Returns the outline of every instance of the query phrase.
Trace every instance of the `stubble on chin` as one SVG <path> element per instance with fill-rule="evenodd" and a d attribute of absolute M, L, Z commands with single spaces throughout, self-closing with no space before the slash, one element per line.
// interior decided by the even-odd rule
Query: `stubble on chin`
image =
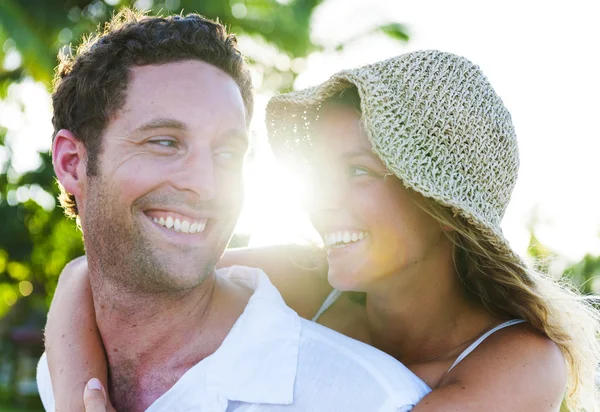
<path fill-rule="evenodd" d="M 96 184 L 91 191 L 90 201 L 85 209 L 85 216 L 83 220 L 83 231 L 85 235 L 85 245 L 92 277 L 96 277 L 95 283 L 116 293 L 133 293 L 138 295 L 175 294 L 182 293 L 199 285 L 213 273 L 217 259 L 199 254 L 190 256 L 190 262 L 183 268 L 179 268 L 177 257 L 165 250 L 161 250 L 152 243 L 145 232 L 144 225 L 129 208 L 118 204 L 115 197 L 97 189 L 102 184 Z M 98 273 L 93 273 L 95 268 Z"/>

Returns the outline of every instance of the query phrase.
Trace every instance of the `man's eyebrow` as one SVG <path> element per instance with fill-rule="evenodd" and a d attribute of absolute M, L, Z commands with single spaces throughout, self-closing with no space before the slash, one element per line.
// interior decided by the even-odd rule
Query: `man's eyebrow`
<path fill-rule="evenodd" d="M 154 119 L 136 128 L 133 132 L 143 132 L 156 129 L 165 128 L 184 130 L 189 130 L 186 124 L 178 120 L 169 118 L 157 118 L 159 119 Z"/>

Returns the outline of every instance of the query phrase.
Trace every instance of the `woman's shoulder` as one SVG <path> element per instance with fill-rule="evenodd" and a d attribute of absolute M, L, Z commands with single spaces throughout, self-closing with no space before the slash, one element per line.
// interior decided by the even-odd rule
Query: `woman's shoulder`
<path fill-rule="evenodd" d="M 514 367 L 510 364 L 521 363 L 523 368 L 530 367 L 543 366 L 545 371 L 550 367 L 555 367 L 554 371 L 559 373 L 564 369 L 565 361 L 559 346 L 547 337 L 536 330 L 526 321 L 512 326 L 503 328 L 490 335 L 467 357 L 455 368 L 458 372 L 461 365 L 465 370 L 470 366 L 483 364 L 498 369 Z"/>
<path fill-rule="evenodd" d="M 504 396 L 509 396 L 517 402 L 524 402 L 532 406 L 545 404 L 548 411 L 560 404 L 566 386 L 567 376 L 566 364 L 559 346 L 547 337 L 537 331 L 529 323 L 520 323 L 497 331 L 489 336 L 442 379 L 439 387 L 453 387 L 458 390 L 468 390 L 492 402 Z"/>

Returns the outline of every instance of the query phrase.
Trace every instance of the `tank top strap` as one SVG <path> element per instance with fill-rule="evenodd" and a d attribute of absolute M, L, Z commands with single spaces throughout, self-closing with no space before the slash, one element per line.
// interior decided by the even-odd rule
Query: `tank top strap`
<path fill-rule="evenodd" d="M 312 319 L 313 322 L 317 322 L 320 317 L 334 304 L 341 295 L 342 293 L 343 292 L 336 289 L 333 289 L 327 297 L 322 305 L 315 315 Z"/>
<path fill-rule="evenodd" d="M 521 323 L 526 321 L 522 319 L 514 319 L 503 323 L 497 326 L 483 334 L 460 354 L 452 365 L 447 372 L 449 372 L 457 365 L 467 356 L 479 346 L 484 340 L 497 331 L 510 326 Z"/>

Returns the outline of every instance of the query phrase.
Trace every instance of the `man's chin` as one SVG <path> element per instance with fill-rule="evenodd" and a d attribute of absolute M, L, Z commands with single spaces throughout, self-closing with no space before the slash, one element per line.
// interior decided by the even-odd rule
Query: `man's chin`
<path fill-rule="evenodd" d="M 198 259 L 198 255 L 191 257 L 181 257 L 178 259 L 163 263 L 162 266 L 164 268 L 163 275 L 166 284 L 171 286 L 173 289 L 182 290 L 190 289 L 199 286 L 209 276 L 214 273 L 216 261 L 213 259 Z"/>

